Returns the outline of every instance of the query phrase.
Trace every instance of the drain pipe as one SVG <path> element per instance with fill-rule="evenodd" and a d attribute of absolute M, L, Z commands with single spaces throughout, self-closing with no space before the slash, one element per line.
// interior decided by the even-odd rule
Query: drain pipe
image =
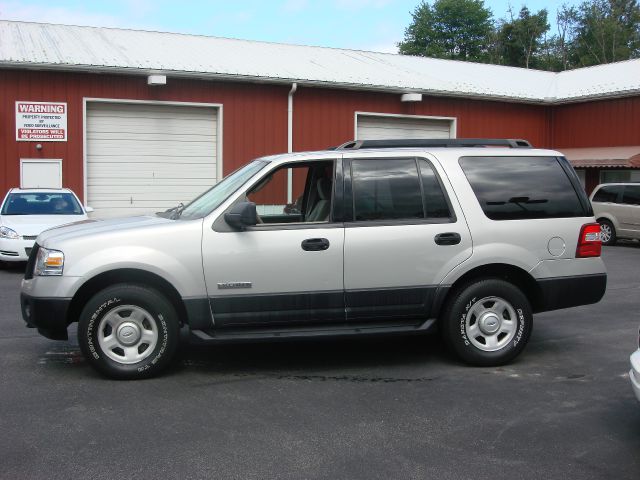
<path fill-rule="evenodd" d="M 292 85 L 288 95 L 288 106 L 287 110 L 288 120 L 288 133 L 287 131 L 288 139 L 288 153 L 291 153 L 293 150 L 293 97 L 297 89 L 297 84 L 295 81 Z M 292 169 L 288 169 L 287 176 L 287 203 L 293 203 L 292 194 L 293 186 Z"/>

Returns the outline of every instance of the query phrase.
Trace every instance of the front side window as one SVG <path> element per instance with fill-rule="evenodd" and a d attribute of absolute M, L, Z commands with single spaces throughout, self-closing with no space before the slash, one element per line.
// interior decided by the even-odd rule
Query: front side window
<path fill-rule="evenodd" d="M 507 220 L 549 218 L 582 217 L 588 215 L 566 172 L 555 157 L 508 157 L 462 157 L 459 162 L 486 216 L 493 220 Z"/>
<path fill-rule="evenodd" d="M 288 164 L 280 167 L 265 176 L 246 193 L 246 200 L 255 203 L 260 223 L 267 224 L 329 222 L 331 218 L 335 162 L 330 160 Z"/>
<path fill-rule="evenodd" d="M 81 215 L 84 213 L 82 208 L 72 193 L 58 192 L 39 192 L 35 193 L 11 193 L 7 198 L 2 209 L 2 215 Z"/>

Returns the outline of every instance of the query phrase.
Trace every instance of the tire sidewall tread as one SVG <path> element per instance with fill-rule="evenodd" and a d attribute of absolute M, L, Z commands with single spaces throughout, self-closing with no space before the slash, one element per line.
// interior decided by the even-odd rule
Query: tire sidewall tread
<path fill-rule="evenodd" d="M 148 378 L 158 374 L 167 367 L 176 350 L 179 333 L 177 317 L 174 307 L 161 293 L 151 287 L 135 284 L 117 284 L 106 288 L 93 296 L 87 303 L 83 309 L 78 323 L 78 339 L 80 347 L 85 357 L 93 367 L 106 376 L 116 379 L 135 379 Z M 101 349 L 97 339 L 99 325 L 102 318 L 111 310 L 121 305 L 137 305 L 148 311 L 152 316 L 158 330 L 158 341 L 151 355 L 136 364 L 121 364 L 107 357 Z"/>
<path fill-rule="evenodd" d="M 441 319 L 441 329 L 445 343 L 456 355 L 468 364 L 479 366 L 498 366 L 508 363 L 521 353 L 530 338 L 533 326 L 533 316 L 530 304 L 527 298 L 520 289 L 508 281 L 497 278 L 488 278 L 470 282 L 457 289 L 446 308 Z M 465 325 L 468 312 L 477 300 L 492 296 L 500 297 L 509 302 L 515 311 L 517 319 L 516 335 L 508 344 L 499 350 L 492 352 L 483 351 L 474 346 L 467 338 Z"/>

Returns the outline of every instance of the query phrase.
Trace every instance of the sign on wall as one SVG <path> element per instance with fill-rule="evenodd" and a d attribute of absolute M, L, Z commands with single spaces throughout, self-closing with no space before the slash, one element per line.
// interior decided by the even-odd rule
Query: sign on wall
<path fill-rule="evenodd" d="M 67 103 L 63 102 L 32 102 L 16 101 L 16 141 L 67 141 Z"/>

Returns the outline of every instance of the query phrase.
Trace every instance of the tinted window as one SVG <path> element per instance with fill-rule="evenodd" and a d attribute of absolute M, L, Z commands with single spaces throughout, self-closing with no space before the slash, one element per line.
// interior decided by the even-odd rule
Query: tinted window
<path fill-rule="evenodd" d="M 54 192 L 39 192 L 35 193 L 13 193 L 9 195 L 3 207 L 2 212 L 3 215 L 79 215 L 83 214 L 83 210 L 74 196 L 70 193 Z"/>
<path fill-rule="evenodd" d="M 415 159 L 395 159 L 391 160 L 353 160 L 352 165 L 353 193 L 355 221 L 370 220 L 405 219 L 424 218 L 423 203 L 417 166 Z"/>
<path fill-rule="evenodd" d="M 425 160 L 420 160 L 419 163 L 424 195 L 426 215 L 427 218 L 450 218 L 451 214 L 447 201 L 437 177 L 432 167 Z"/>
<path fill-rule="evenodd" d="M 617 196 L 622 192 L 623 186 L 603 186 L 596 192 L 593 198 L 593 202 L 600 202 L 617 203 L 619 197 Z"/>
<path fill-rule="evenodd" d="M 636 205 L 640 205 L 640 185 L 638 186 L 625 186 L 623 195 L 622 199 L 622 203 L 627 204 Z"/>
<path fill-rule="evenodd" d="M 489 219 L 498 220 L 574 217 L 587 215 L 574 188 L 565 172 L 555 157 L 464 157 L 460 159 L 460 164 L 484 212 Z"/>

